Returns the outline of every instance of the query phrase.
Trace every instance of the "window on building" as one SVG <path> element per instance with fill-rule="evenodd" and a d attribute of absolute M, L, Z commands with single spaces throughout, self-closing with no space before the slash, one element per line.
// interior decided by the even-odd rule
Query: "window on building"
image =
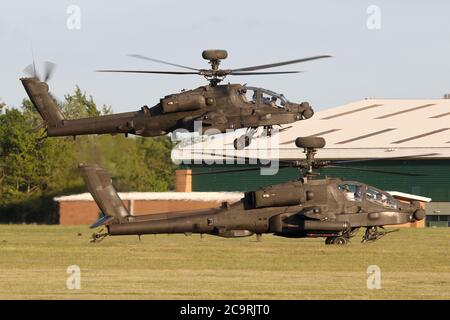
<path fill-rule="evenodd" d="M 427 215 L 426 218 L 426 226 L 429 227 L 450 227 L 450 215 L 445 215 L 439 214 L 441 215 Z"/>

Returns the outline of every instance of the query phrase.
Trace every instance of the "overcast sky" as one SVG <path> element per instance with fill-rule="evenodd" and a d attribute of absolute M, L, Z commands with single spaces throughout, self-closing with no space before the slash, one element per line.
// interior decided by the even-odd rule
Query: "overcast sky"
<path fill-rule="evenodd" d="M 26 95 L 18 79 L 24 75 L 23 70 L 31 61 L 31 42 L 38 67 L 40 62 L 50 60 L 59 66 L 49 84 L 52 91 L 58 97 L 73 91 L 76 85 L 93 96 L 97 103 L 111 105 L 115 112 L 134 110 L 145 104 L 152 106 L 164 95 L 177 92 L 184 88 L 194 88 L 206 83 L 201 76 L 189 76 L 114 74 L 94 73 L 95 69 L 112 68 L 163 70 L 180 70 L 173 67 L 130 58 L 127 54 L 137 53 L 194 67 L 207 68 L 207 62 L 201 58 L 201 50 L 209 48 L 228 49 L 229 58 L 222 63 L 223 68 L 236 68 L 329 53 L 335 58 L 282 67 L 272 70 L 304 70 L 303 74 L 267 76 L 227 77 L 228 81 L 263 87 L 282 93 L 291 101 L 309 101 L 317 110 L 336 106 L 367 97 L 388 98 L 441 98 L 444 93 L 450 92 L 450 1 L 366 1 L 362 0 L 346 1 L 245 1 L 239 0 L 207 1 L 96 1 L 78 0 L 54 1 L 48 0 L 32 1 L 17 0 L 0 2 L 0 99 L 10 105 L 18 106 Z M 66 11 L 71 4 L 80 8 L 80 29 L 68 29 L 67 20 L 74 17 Z M 377 14 L 370 5 L 380 8 L 380 20 L 376 20 Z"/>

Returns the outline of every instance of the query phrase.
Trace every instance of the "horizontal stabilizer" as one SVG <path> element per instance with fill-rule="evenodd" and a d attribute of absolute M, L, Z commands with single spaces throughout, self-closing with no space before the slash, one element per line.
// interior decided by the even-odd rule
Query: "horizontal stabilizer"
<path fill-rule="evenodd" d="M 114 217 L 103 215 L 102 217 L 98 219 L 95 223 L 90 226 L 91 229 L 93 229 L 106 224 L 114 219 Z"/>

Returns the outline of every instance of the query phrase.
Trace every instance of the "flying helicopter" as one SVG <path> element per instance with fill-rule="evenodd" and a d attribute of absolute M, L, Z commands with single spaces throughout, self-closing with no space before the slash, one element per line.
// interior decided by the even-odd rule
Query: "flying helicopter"
<path fill-rule="evenodd" d="M 326 238 L 325 244 L 346 245 L 361 227 L 366 229 L 361 242 L 375 241 L 392 231 L 383 230 L 385 225 L 395 225 L 418 221 L 424 219 L 425 213 L 418 202 L 411 199 L 405 202 L 382 190 L 358 181 L 346 181 L 336 178 L 317 179 L 313 169 L 331 166 L 335 167 L 343 164 L 338 161 L 315 160 L 316 151 L 325 146 L 325 140 L 320 137 L 300 137 L 296 139 L 296 147 L 303 148 L 306 155 L 305 159 L 290 161 L 280 161 L 280 168 L 293 167 L 299 168 L 302 174 L 297 180 L 265 187 L 252 191 L 246 192 L 241 200 L 234 203 L 223 203 L 221 207 L 209 209 L 185 211 L 166 214 L 152 214 L 133 217 L 124 206 L 112 184 L 110 175 L 98 165 L 80 165 L 79 169 L 89 191 L 92 195 L 103 215 L 92 227 L 106 226 L 106 232 L 93 233 L 93 242 L 102 240 L 105 236 L 183 233 L 187 234 L 198 233 L 230 238 L 250 236 L 256 234 L 258 238 L 264 233 L 270 233 L 278 236 L 291 238 L 320 237 Z M 393 174 L 421 175 L 412 173 L 383 172 Z M 349 168 L 355 170 L 374 171 L 369 169 L 357 168 Z M 249 167 L 248 170 L 259 170 L 258 167 Z M 244 169 L 226 171 L 229 172 L 244 171 Z"/>
<path fill-rule="evenodd" d="M 259 127 L 263 127 L 266 135 L 271 136 L 273 126 L 279 126 L 310 118 L 315 113 L 308 102 L 296 103 L 289 101 L 285 96 L 266 89 L 238 84 L 219 84 L 228 76 L 272 75 L 297 73 L 301 71 L 257 71 L 265 69 L 331 57 L 327 55 L 323 55 L 275 63 L 235 69 L 220 69 L 220 62 L 229 56 L 226 50 L 205 50 L 202 54 L 203 58 L 209 61 L 211 69 L 198 69 L 136 54 L 132 57 L 184 68 L 190 71 L 115 70 L 97 70 L 100 72 L 184 75 L 200 75 L 206 78 L 210 84 L 186 91 L 165 96 L 153 107 L 143 106 L 138 111 L 71 120 L 66 120 L 49 92 L 48 82 L 54 69 L 54 64 L 47 63 L 44 79 L 40 79 L 33 64 L 25 70 L 31 76 L 20 79 L 32 103 L 43 118 L 47 137 L 62 136 L 72 136 L 94 134 L 130 134 L 148 137 L 164 135 L 179 129 L 206 134 L 214 134 L 246 128 L 246 133 L 234 140 L 234 149 L 242 149 L 248 146 Z"/>

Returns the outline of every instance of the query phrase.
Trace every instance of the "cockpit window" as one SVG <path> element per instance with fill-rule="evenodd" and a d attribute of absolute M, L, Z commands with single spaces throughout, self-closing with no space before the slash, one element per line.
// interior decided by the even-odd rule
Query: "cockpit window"
<path fill-rule="evenodd" d="M 251 94 L 249 97 L 249 90 L 245 89 L 242 89 L 238 90 L 238 96 L 246 103 L 251 102 L 252 99 Z"/>
<path fill-rule="evenodd" d="M 262 103 L 266 105 L 269 105 L 276 108 L 280 108 L 282 107 L 279 102 L 279 100 L 276 96 L 272 96 L 268 94 L 263 92 L 262 95 Z"/>
<path fill-rule="evenodd" d="M 260 96 L 260 103 L 265 105 L 269 105 L 276 108 L 284 108 L 284 107 L 288 101 L 283 94 L 279 94 L 269 90 L 260 88 L 252 87 L 244 87 L 246 88 L 239 91 L 240 95 L 245 102 L 255 103 L 257 102 L 258 92 Z"/>
<path fill-rule="evenodd" d="M 339 190 L 344 193 L 344 194 L 348 200 L 353 201 L 362 201 L 362 186 L 358 184 L 350 183 L 345 183 L 338 186 Z"/>
<path fill-rule="evenodd" d="M 257 95 L 256 96 L 256 91 L 251 90 L 247 88 L 242 89 L 238 90 L 238 94 L 241 99 L 246 103 L 251 103 L 255 104 Z"/>
<path fill-rule="evenodd" d="M 395 199 L 390 195 L 375 189 L 371 188 L 367 188 L 366 193 L 366 198 L 367 200 L 375 203 L 380 204 L 386 207 L 395 209 L 397 207 Z"/>

